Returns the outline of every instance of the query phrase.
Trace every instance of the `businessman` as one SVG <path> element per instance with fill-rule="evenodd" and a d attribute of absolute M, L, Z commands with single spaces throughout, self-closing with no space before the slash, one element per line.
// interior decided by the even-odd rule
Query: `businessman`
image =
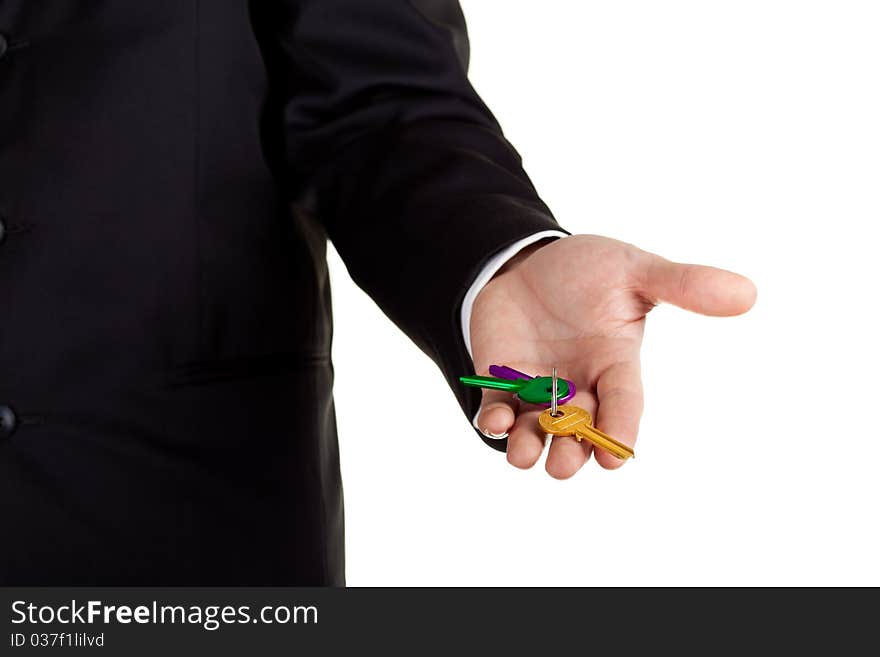
<path fill-rule="evenodd" d="M 514 404 L 509 396 L 462 388 L 457 377 L 499 362 L 536 373 L 554 365 L 581 390 L 575 402 L 596 413 L 598 427 L 632 445 L 642 408 L 639 349 L 646 313 L 660 301 L 711 315 L 735 315 L 750 308 L 756 291 L 748 280 L 724 270 L 677 264 L 608 238 L 566 234 L 536 193 L 510 143 L 466 79 L 468 45 L 461 11 L 455 0 L 118 0 L 105 2 L 2 0 L 0 4 L 0 391 L 0 584 L 174 584 L 333 585 L 344 583 L 342 503 L 332 389 L 330 293 L 325 260 L 326 239 L 332 239 L 354 279 L 439 367 L 479 436 L 517 467 L 533 466 L 545 445 L 535 426 L 536 409 Z M 546 470 L 557 479 L 573 475 L 592 454 L 589 445 L 557 437 L 549 448 Z M 593 456 L 607 469 L 620 463 L 597 449 Z"/>

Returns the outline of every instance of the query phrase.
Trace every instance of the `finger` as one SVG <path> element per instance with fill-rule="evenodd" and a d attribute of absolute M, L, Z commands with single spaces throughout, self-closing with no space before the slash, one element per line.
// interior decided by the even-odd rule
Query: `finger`
<path fill-rule="evenodd" d="M 511 392 L 483 389 L 481 404 L 476 420 L 476 426 L 484 434 L 491 438 L 502 438 L 510 429 L 514 423 L 519 404 L 518 398 Z"/>
<path fill-rule="evenodd" d="M 647 264 L 644 270 L 644 278 L 641 282 L 642 292 L 653 301 L 667 302 L 690 311 L 713 316 L 730 316 L 742 314 L 750 309 L 755 303 L 757 292 L 755 285 L 747 278 L 733 272 L 708 266 L 676 263 L 652 254 L 647 254 Z"/>
<path fill-rule="evenodd" d="M 574 475 L 584 464 L 589 457 L 591 446 L 587 441 L 578 442 L 574 437 L 566 436 L 554 436 L 551 445 L 545 465 L 546 472 L 555 479 L 567 479 Z"/>
<path fill-rule="evenodd" d="M 543 410 L 521 410 L 509 435 L 507 450 L 507 459 L 510 464 L 522 469 L 528 469 L 535 465 L 543 451 L 545 443 L 545 437 L 538 424 L 537 418 Z"/>
<path fill-rule="evenodd" d="M 545 465 L 545 469 L 549 475 L 557 479 L 566 479 L 574 475 L 590 457 L 593 452 L 593 447 L 590 442 L 583 440 L 579 442 L 573 437 L 566 437 L 554 436 L 552 440 Z M 594 394 L 584 390 L 578 390 L 577 394 L 569 403 L 585 409 L 594 415 L 596 406 Z"/>
<path fill-rule="evenodd" d="M 639 425 L 643 409 L 643 391 L 638 356 L 631 359 L 614 364 L 604 371 L 597 381 L 598 408 L 595 425 L 600 430 L 629 446 L 634 446 L 637 438 Z M 594 451 L 597 462 L 605 469 L 616 469 L 626 462 L 597 447 Z"/>

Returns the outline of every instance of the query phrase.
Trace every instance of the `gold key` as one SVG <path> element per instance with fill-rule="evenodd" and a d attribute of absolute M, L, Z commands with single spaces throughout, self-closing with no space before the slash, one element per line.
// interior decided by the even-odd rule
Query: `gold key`
<path fill-rule="evenodd" d="M 547 409 L 539 416 L 538 421 L 541 428 L 547 433 L 558 436 L 573 436 L 577 441 L 586 440 L 610 453 L 620 459 L 626 459 L 634 456 L 633 449 L 612 437 L 600 431 L 592 426 L 592 415 L 587 411 L 577 406 L 567 404 L 558 406 L 556 417 L 552 414 L 553 409 Z"/>

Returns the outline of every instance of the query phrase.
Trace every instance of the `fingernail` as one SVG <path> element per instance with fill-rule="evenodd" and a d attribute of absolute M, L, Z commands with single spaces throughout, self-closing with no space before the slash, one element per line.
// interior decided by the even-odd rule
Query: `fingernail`
<path fill-rule="evenodd" d="M 473 421 L 473 426 L 483 435 L 488 438 L 496 440 L 507 438 L 509 434 L 506 432 L 500 434 L 496 434 L 489 431 L 483 428 L 478 424 L 481 414 L 484 409 L 480 407 Z"/>

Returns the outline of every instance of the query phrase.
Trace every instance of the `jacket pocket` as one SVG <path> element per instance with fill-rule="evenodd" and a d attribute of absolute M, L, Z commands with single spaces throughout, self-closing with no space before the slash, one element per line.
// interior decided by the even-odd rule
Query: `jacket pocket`
<path fill-rule="evenodd" d="M 164 388 L 173 388 L 247 379 L 261 377 L 268 377 L 291 373 L 319 366 L 331 366 L 331 358 L 329 353 L 319 352 L 306 352 L 300 353 L 289 352 L 262 355 L 191 362 L 177 367 L 167 372 Z"/>

